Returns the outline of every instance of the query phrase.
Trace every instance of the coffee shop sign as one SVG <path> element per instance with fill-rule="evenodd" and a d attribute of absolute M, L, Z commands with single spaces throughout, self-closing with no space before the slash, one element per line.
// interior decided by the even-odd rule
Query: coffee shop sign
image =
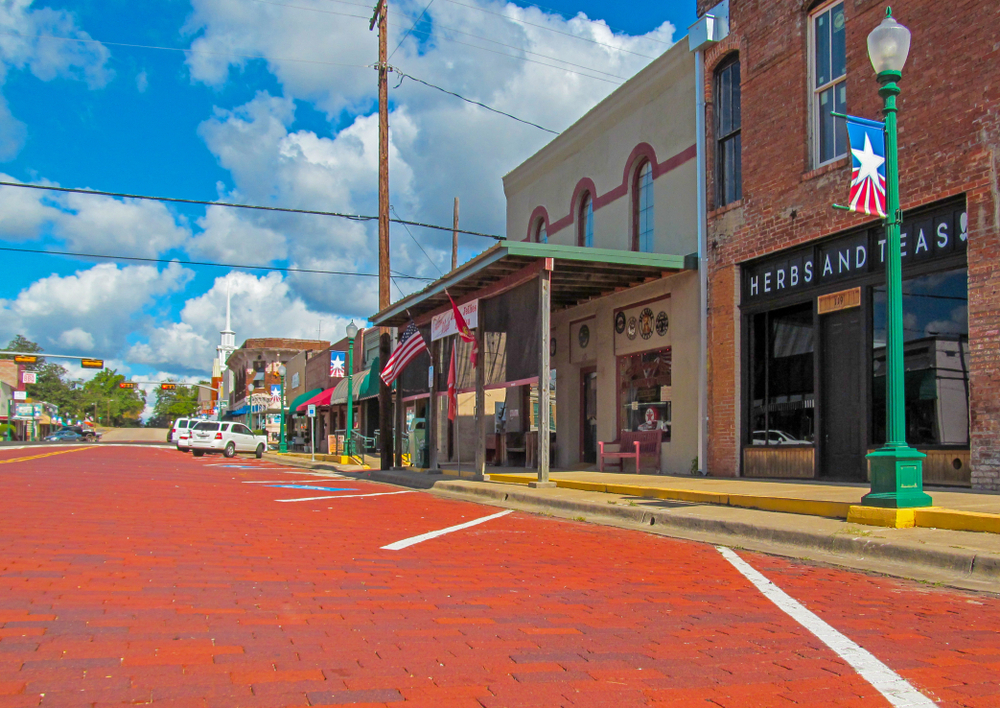
<path fill-rule="evenodd" d="M 887 259 L 887 243 L 884 230 L 879 228 L 842 237 L 748 266 L 744 271 L 744 287 L 745 301 L 769 298 L 882 269 Z M 963 208 L 950 208 L 936 211 L 929 215 L 904 221 L 901 231 L 901 256 L 903 265 L 938 259 L 966 251 L 968 234 L 967 214 Z"/>

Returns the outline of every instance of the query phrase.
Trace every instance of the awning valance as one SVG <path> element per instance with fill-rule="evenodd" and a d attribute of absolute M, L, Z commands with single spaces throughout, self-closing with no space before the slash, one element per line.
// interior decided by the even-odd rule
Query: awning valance
<path fill-rule="evenodd" d="M 289 405 L 287 410 L 291 415 L 295 415 L 299 406 L 309 399 L 322 392 L 322 388 L 314 388 L 294 398 Z"/>
<path fill-rule="evenodd" d="M 313 405 L 320 407 L 329 406 L 332 395 L 335 390 L 335 386 L 329 389 L 320 391 L 319 393 L 303 402 L 296 407 L 295 412 L 300 414 L 306 412 L 309 405 Z"/>
<path fill-rule="evenodd" d="M 364 400 L 373 397 L 379 396 L 379 387 L 381 371 L 380 358 L 376 355 L 372 360 L 372 364 L 363 380 L 357 400 Z"/>
<path fill-rule="evenodd" d="M 330 405 L 346 405 L 347 399 L 348 378 L 344 378 L 335 387 L 330 400 Z M 356 403 L 360 398 L 360 394 L 371 369 L 354 374 L 352 380 L 352 398 Z"/>

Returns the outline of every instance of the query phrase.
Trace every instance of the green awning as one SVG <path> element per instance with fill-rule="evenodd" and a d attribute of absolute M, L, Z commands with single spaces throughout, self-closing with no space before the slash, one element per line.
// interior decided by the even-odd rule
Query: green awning
<path fill-rule="evenodd" d="M 379 356 L 376 355 L 372 360 L 371 365 L 366 376 L 361 385 L 359 391 L 358 400 L 362 400 L 368 398 L 379 396 L 379 386 L 381 371 Z"/>
<path fill-rule="evenodd" d="M 321 388 L 315 388 L 296 397 L 289 405 L 287 410 L 293 416 L 297 414 L 296 411 L 300 405 L 323 391 Z"/>

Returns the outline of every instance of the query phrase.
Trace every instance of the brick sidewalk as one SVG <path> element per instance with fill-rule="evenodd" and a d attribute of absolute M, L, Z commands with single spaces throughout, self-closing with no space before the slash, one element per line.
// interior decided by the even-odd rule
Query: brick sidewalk
<path fill-rule="evenodd" d="M 384 544 L 493 513 L 482 506 L 415 493 L 283 503 L 276 499 L 395 492 L 393 488 L 352 479 L 315 477 L 244 459 L 194 458 L 173 451 L 107 448 L 0 466 L 0 491 L 5 501 L 0 536 L 0 708 L 28 706 L 291 706 L 324 705 L 500 708 L 570 706 L 885 706 L 887 701 L 831 651 L 757 592 L 710 546 L 518 513 L 396 552 L 380 550 Z M 1000 705 L 1000 600 L 743 553 L 759 570 L 946 707 Z M 349 490 L 340 493 L 242 482 L 303 480 L 302 486 Z"/>

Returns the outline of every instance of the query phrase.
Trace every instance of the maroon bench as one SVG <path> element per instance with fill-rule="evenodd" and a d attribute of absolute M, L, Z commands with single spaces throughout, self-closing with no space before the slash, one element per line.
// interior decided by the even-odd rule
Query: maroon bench
<path fill-rule="evenodd" d="M 600 471 L 604 471 L 605 459 L 616 461 L 624 472 L 625 459 L 635 458 L 636 473 L 640 473 L 640 456 L 656 456 L 656 469 L 659 473 L 662 435 L 662 430 L 632 432 L 622 431 L 619 440 L 609 443 L 599 442 L 599 455 Z M 618 449 L 614 451 L 605 451 L 605 445 L 617 445 Z"/>

